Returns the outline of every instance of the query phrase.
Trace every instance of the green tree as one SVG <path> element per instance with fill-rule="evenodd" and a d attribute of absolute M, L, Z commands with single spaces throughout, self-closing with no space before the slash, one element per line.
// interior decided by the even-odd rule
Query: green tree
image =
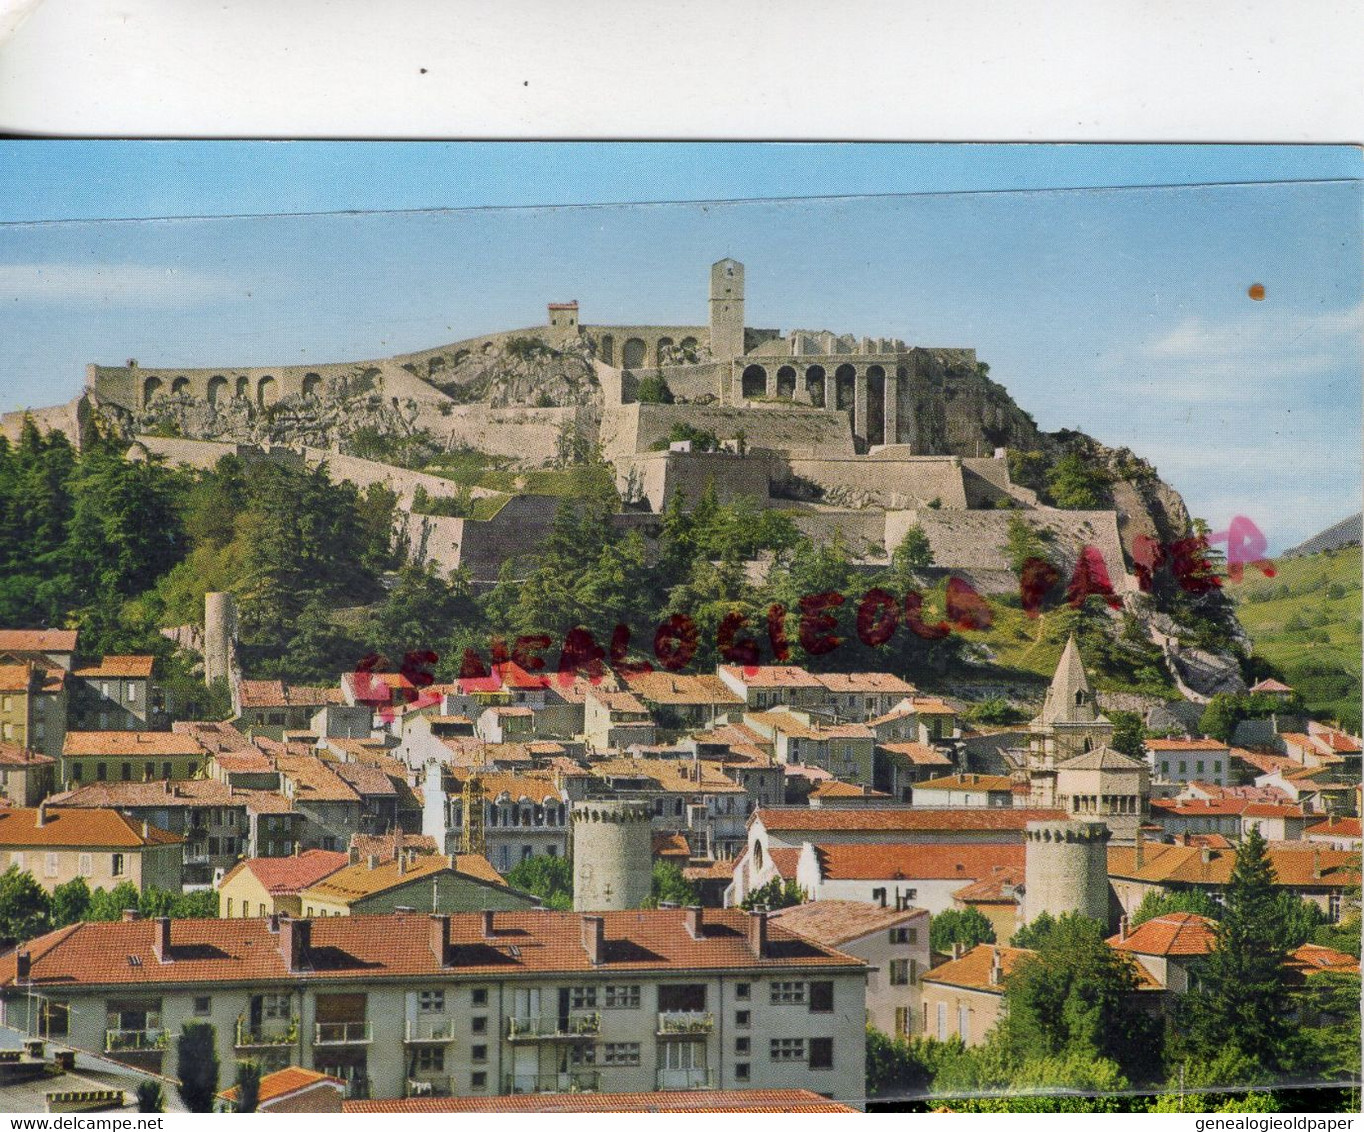
<path fill-rule="evenodd" d="M 1224 912 L 1217 929 L 1215 946 L 1203 964 L 1198 987 L 1185 997 L 1182 1026 L 1191 1056 L 1210 1061 L 1227 1048 L 1271 1072 L 1279 1068 L 1288 1026 L 1289 1002 L 1283 976 L 1287 950 L 1278 916 L 1282 909 L 1274 888 L 1274 873 L 1265 841 L 1255 827 L 1239 843 L 1231 877 L 1225 891 Z"/>
<path fill-rule="evenodd" d="M 1159 916 L 1181 912 L 1192 913 L 1215 920 L 1221 917 L 1221 907 L 1202 891 L 1197 889 L 1163 891 L 1152 889 L 1147 892 L 1130 921 L 1130 926 L 1134 927 Z"/>
<path fill-rule="evenodd" d="M 922 527 L 916 524 L 907 529 L 903 538 L 892 554 L 892 568 L 895 573 L 902 576 L 910 576 L 914 571 L 933 566 L 934 559 L 929 539 Z"/>
<path fill-rule="evenodd" d="M 136 1092 L 139 1113 L 159 1113 L 164 1112 L 164 1095 L 161 1083 L 153 1079 L 145 1079 L 138 1084 Z"/>
<path fill-rule="evenodd" d="M 1220 693 L 1213 696 L 1206 707 L 1198 725 L 1202 733 L 1224 743 L 1230 743 L 1236 726 L 1245 715 L 1237 696 Z"/>
<path fill-rule="evenodd" d="M 1095 462 L 1087 459 L 1077 451 L 1071 451 L 1061 457 L 1046 475 L 1048 493 L 1057 507 L 1076 510 L 1094 510 L 1103 508 L 1107 501 L 1111 476 Z"/>
<path fill-rule="evenodd" d="M 558 910 L 571 910 L 573 901 L 573 879 L 571 862 L 565 857 L 536 855 L 519 862 L 506 876 L 507 883 L 514 888 L 541 897 L 545 907 Z"/>
<path fill-rule="evenodd" d="M 235 1087 L 237 1095 L 234 1108 L 240 1113 L 254 1113 L 258 1109 L 261 1075 L 261 1066 L 256 1060 L 247 1059 L 237 1062 Z"/>
<path fill-rule="evenodd" d="M 141 911 L 141 895 L 137 887 L 129 881 L 120 882 L 113 890 L 97 889 L 92 892 L 87 912 L 83 918 L 88 921 L 101 921 L 110 922 L 120 920 L 125 910 L 131 909 Z"/>
<path fill-rule="evenodd" d="M 645 907 L 655 907 L 666 902 L 684 906 L 696 905 L 700 903 L 699 893 L 694 885 L 685 878 L 680 867 L 673 862 L 658 860 L 653 865 L 650 896 L 645 903 Z"/>
<path fill-rule="evenodd" d="M 212 1112 L 218 1088 L 220 1065 L 216 1049 L 216 1031 L 211 1024 L 200 1022 L 186 1022 L 177 1040 L 177 1075 L 179 1079 L 178 1092 L 188 1111 L 198 1113 Z"/>
<path fill-rule="evenodd" d="M 1142 759 L 1144 754 L 1143 742 L 1146 736 L 1142 718 L 1138 712 L 1114 710 L 1107 713 L 1114 726 L 1113 734 L 1109 745 L 1114 749 L 1133 758 Z"/>
<path fill-rule="evenodd" d="M 49 897 L 30 873 L 12 865 L 0 877 L 0 946 L 7 948 L 17 943 L 27 941 L 43 934 L 51 929 L 51 906 Z"/>
<path fill-rule="evenodd" d="M 674 404 L 674 396 L 667 382 L 661 374 L 647 375 L 639 381 L 636 393 L 636 400 L 642 404 Z"/>
<path fill-rule="evenodd" d="M 1019 1062 L 1071 1057 L 1110 1060 L 1129 1073 L 1148 1074 L 1153 1071 L 1151 1020 L 1132 1000 L 1139 981 L 1130 957 L 1108 946 L 1102 924 L 1081 915 L 1068 913 L 1058 917 L 1035 954 L 1020 961 L 1008 977 L 1004 995 L 1004 1016 L 999 1027 L 1000 1039 Z"/>
<path fill-rule="evenodd" d="M 967 950 L 983 943 L 995 943 L 997 934 L 990 921 L 976 908 L 970 907 L 963 910 L 949 909 L 931 918 L 930 929 L 930 945 L 933 951 L 941 953 L 951 953 L 954 944 L 960 944 Z"/>
<path fill-rule="evenodd" d="M 933 1083 L 933 1098 L 945 1100 L 955 1112 L 1008 1113 L 1123 1112 L 1126 1102 L 1120 1094 L 1130 1087 L 1119 1066 L 1110 1059 L 1079 1053 L 1019 1060 L 997 1037 L 983 1046 L 962 1050 L 956 1057 L 945 1057 Z"/>
<path fill-rule="evenodd" d="M 924 1093 L 928 1090 L 936 1073 L 945 1060 L 959 1055 L 963 1047 L 958 1037 L 943 1043 L 928 1037 L 891 1037 L 868 1025 L 866 1033 L 866 1083 L 868 1096 L 893 1096 Z"/>
<path fill-rule="evenodd" d="M 1035 560 L 1051 563 L 1051 556 L 1047 547 L 1032 525 L 1018 515 L 1011 515 L 1008 522 L 1005 552 L 1011 568 L 1015 574 L 1021 576 L 1027 563 L 1031 560 Z"/>
<path fill-rule="evenodd" d="M 784 880 L 775 877 L 763 885 L 750 891 L 744 898 L 740 906 L 747 911 L 760 907 L 765 907 L 771 910 L 797 905 L 805 902 L 807 897 L 805 892 L 793 878 Z"/>
<path fill-rule="evenodd" d="M 1258 1065 L 1235 1049 L 1227 1048 L 1208 1060 L 1191 1059 L 1180 1062 L 1170 1074 L 1164 1092 L 1152 1100 L 1151 1111 L 1159 1113 L 1254 1112 L 1280 1112 L 1274 1093 L 1252 1088 L 1272 1084 L 1272 1078 Z"/>
<path fill-rule="evenodd" d="M 78 877 L 54 888 L 51 897 L 51 921 L 53 927 L 61 927 L 84 920 L 89 909 L 91 901 L 91 892 L 84 878 Z"/>

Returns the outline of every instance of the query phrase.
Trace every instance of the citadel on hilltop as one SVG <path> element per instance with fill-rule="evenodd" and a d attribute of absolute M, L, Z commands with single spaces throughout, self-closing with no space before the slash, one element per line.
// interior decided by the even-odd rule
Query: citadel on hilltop
<path fill-rule="evenodd" d="M 360 428 L 395 436 L 425 435 L 448 450 L 472 449 L 527 469 L 564 464 L 567 447 L 599 451 L 613 468 L 623 507 L 616 523 L 650 537 L 665 506 L 680 493 L 686 506 L 712 481 L 723 500 L 746 495 L 763 507 L 783 509 L 806 536 L 823 542 L 839 534 L 857 561 L 883 565 L 911 526 L 925 530 L 937 565 L 958 572 L 987 593 L 1016 586 L 1004 549 L 1012 516 L 1018 516 L 1054 547 L 1060 568 L 1069 572 L 1085 544 L 1098 548 L 1116 590 L 1131 591 L 1130 539 L 1139 533 L 1162 538 L 1163 506 L 1129 483 L 1114 484 L 1114 510 L 1076 511 L 1051 508 L 1010 478 L 1007 448 L 1033 450 L 1046 443 L 1032 419 L 989 376 L 972 349 L 911 347 L 899 340 L 747 326 L 743 264 L 724 258 L 710 268 L 707 324 L 660 325 L 584 324 L 577 301 L 550 303 L 542 326 L 501 331 L 434 348 L 372 361 L 278 367 L 177 369 L 89 365 L 84 394 L 69 405 L 33 413 L 41 427 L 60 427 L 77 438 L 95 415 L 133 442 L 129 455 L 211 468 L 223 454 L 329 467 L 332 475 L 360 485 L 384 482 L 399 494 L 402 535 L 413 559 L 445 569 L 467 568 L 477 584 L 492 583 L 504 563 L 547 533 L 558 498 L 475 488 L 479 518 L 418 514 L 412 506 L 418 489 L 434 500 L 462 490 L 446 478 L 346 455 L 345 446 Z M 16 434 L 24 415 L 9 414 L 4 428 Z M 1179 504 L 1172 522 L 1187 521 Z"/>

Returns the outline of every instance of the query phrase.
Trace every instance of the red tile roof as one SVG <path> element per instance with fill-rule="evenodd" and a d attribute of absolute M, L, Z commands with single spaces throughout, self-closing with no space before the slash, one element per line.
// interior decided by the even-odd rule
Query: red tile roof
<path fill-rule="evenodd" d="M 815 679 L 828 691 L 838 694 L 894 694 L 911 697 L 917 690 L 914 686 L 891 674 L 879 672 L 835 673 L 815 674 Z"/>
<path fill-rule="evenodd" d="M 922 976 L 922 982 L 940 984 L 988 993 L 1002 995 L 1005 989 L 1004 982 L 1020 963 L 1036 954 L 1032 950 L 987 944 L 980 944 L 964 954 L 960 959 L 950 961 L 932 969 Z M 998 982 L 991 981 L 991 973 L 997 957 L 1002 974 Z"/>
<path fill-rule="evenodd" d="M 199 756 L 206 753 L 202 745 L 191 735 L 159 731 L 68 731 L 64 738 L 63 755 L 70 757 L 97 756 L 121 757 Z"/>
<path fill-rule="evenodd" d="M 1305 832 L 1306 836 L 1327 836 L 1347 838 L 1351 837 L 1356 838 L 1361 838 L 1361 819 L 1357 817 L 1336 817 L 1307 828 Z"/>
<path fill-rule="evenodd" d="M 814 676 L 802 668 L 795 666 L 743 666 L 725 665 L 716 669 L 732 676 L 746 687 L 759 688 L 822 688 L 820 681 Z"/>
<path fill-rule="evenodd" d="M 760 821 L 766 830 L 783 832 L 854 831 L 882 832 L 951 830 L 958 831 L 1022 831 L 1030 821 L 1066 819 L 1069 815 L 1063 810 L 1008 807 L 943 809 L 896 807 L 876 807 L 849 809 L 818 808 L 774 808 L 757 810 L 751 820 Z"/>
<path fill-rule="evenodd" d="M 226 784 L 209 778 L 181 781 L 124 782 L 120 781 L 90 783 L 53 796 L 47 800 L 53 806 L 89 809 L 96 808 L 122 809 L 155 807 L 164 809 L 215 806 L 243 806 L 244 802 L 232 794 Z"/>
<path fill-rule="evenodd" d="M 5 629 L 0 631 L 0 653 L 9 652 L 30 652 L 46 654 L 59 654 L 74 653 L 77 646 L 78 632 L 74 630 L 33 630 Z"/>
<path fill-rule="evenodd" d="M 902 756 L 917 765 L 953 767 L 952 759 L 929 745 L 913 741 L 891 741 L 877 743 L 878 750 Z"/>
<path fill-rule="evenodd" d="M 332 689 L 297 685 L 289 685 L 279 680 L 240 680 L 238 686 L 239 703 L 242 709 L 282 708 L 287 707 L 321 707 L 336 701 Z M 375 675 L 371 678 L 377 681 L 385 678 Z"/>
<path fill-rule="evenodd" d="M 1008 775 L 969 774 L 958 774 L 922 781 L 914 784 L 913 788 L 916 792 L 922 790 L 968 790 L 994 792 L 1013 792 L 1014 782 Z"/>
<path fill-rule="evenodd" d="M 0 742 L 0 767 L 15 768 L 53 764 L 56 760 L 50 756 L 27 748 L 20 747 L 12 743 Z"/>
<path fill-rule="evenodd" d="M 50 809 L 40 808 L 19 808 L 0 811 L 0 846 L 22 850 L 27 847 L 143 848 L 149 846 L 181 843 L 181 838 L 164 830 L 136 821 L 112 809 Z M 40 809 L 44 811 L 42 825 L 37 824 Z"/>
<path fill-rule="evenodd" d="M 803 937 L 830 947 L 838 947 L 872 933 L 922 918 L 926 928 L 928 915 L 926 910 L 912 907 L 898 910 L 867 902 L 847 900 L 818 900 L 777 910 L 772 913 L 773 921 Z"/>
<path fill-rule="evenodd" d="M 1304 977 L 1323 972 L 1357 973 L 1360 968 L 1360 957 L 1311 943 L 1300 946 L 1290 953 L 1287 966 L 1300 976 Z"/>
<path fill-rule="evenodd" d="M 743 698 L 716 676 L 705 674 L 675 674 L 664 671 L 646 673 L 634 673 L 625 675 L 625 681 L 630 690 L 645 700 L 661 704 L 738 706 L 745 702 Z"/>
<path fill-rule="evenodd" d="M 347 1100 L 342 1107 L 346 1113 L 580 1113 L 603 1112 L 661 1113 L 736 1112 L 769 1113 L 846 1113 L 858 1110 L 805 1089 L 754 1089 L 691 1092 L 665 1091 L 634 1093 L 575 1093 L 493 1096 L 421 1097 L 381 1100 Z"/>
<path fill-rule="evenodd" d="M 308 886 L 348 865 L 349 858 L 347 853 L 315 849 L 311 849 L 296 855 L 281 857 L 250 858 L 241 862 L 225 876 L 222 883 L 225 884 L 244 870 L 249 871 L 271 895 L 296 895 Z"/>
<path fill-rule="evenodd" d="M 1017 904 L 1016 890 L 1024 885 L 1025 869 L 1015 865 L 993 866 L 988 875 L 952 893 L 953 900 L 963 904 Z"/>
<path fill-rule="evenodd" d="M 1117 950 L 1154 956 L 1199 956 L 1208 954 L 1214 948 L 1216 936 L 1216 921 L 1193 913 L 1179 912 L 1159 916 L 1144 922 L 1131 930 L 1125 939 L 1116 934 L 1106 941 Z"/>
<path fill-rule="evenodd" d="M 1266 678 L 1253 685 L 1250 689 L 1251 694 L 1264 692 L 1283 693 L 1291 693 L 1294 689 L 1287 685 L 1273 678 Z"/>
<path fill-rule="evenodd" d="M 1228 745 L 1211 739 L 1145 739 L 1143 745 L 1149 750 L 1169 750 L 1173 751 L 1186 750 L 1222 751 L 1230 750 Z"/>
<path fill-rule="evenodd" d="M 326 917 L 312 921 L 308 970 L 290 972 L 280 949 L 281 935 L 272 934 L 266 918 L 173 920 L 171 927 L 172 962 L 160 963 L 152 948 L 157 925 L 149 921 L 82 923 L 47 934 L 24 946 L 31 956 L 31 985 L 120 985 L 139 988 L 167 984 L 273 981 L 280 984 L 366 982 L 393 976 L 429 977 L 442 971 L 496 978 L 524 972 L 555 974 L 606 974 L 639 971 L 753 969 L 790 970 L 793 966 L 861 971 L 865 965 L 850 956 L 804 941 L 777 924 L 769 925 L 767 953 L 755 958 L 747 944 L 748 914 L 734 909 L 706 909 L 701 937 L 691 937 L 683 909 L 599 913 L 604 921 L 604 960 L 594 966 L 583 945 L 583 919 L 579 914 L 538 910 L 523 912 L 496 912 L 491 939 L 485 937 L 481 913 L 451 914 L 449 965 L 442 968 L 430 945 L 431 918 L 420 914 Z M 0 957 L 0 986 L 13 986 L 16 978 L 16 951 Z"/>
<path fill-rule="evenodd" d="M 27 693 L 32 689 L 35 670 L 30 663 L 0 665 L 0 692 L 15 694 Z"/>
<path fill-rule="evenodd" d="M 825 880 L 870 880 L 893 879 L 922 880 L 957 879 L 963 883 L 987 877 L 994 868 L 1001 866 L 1023 867 L 1025 847 L 1021 844 L 981 844 L 935 845 L 872 842 L 848 844 L 819 844 L 814 847 Z"/>
<path fill-rule="evenodd" d="M 1108 870 L 1110 877 L 1130 878 L 1156 884 L 1184 884 L 1223 887 L 1229 882 L 1235 859 L 1235 851 L 1147 842 L 1142 847 L 1142 865 L 1136 867 L 1136 846 L 1108 847 Z M 1275 883 L 1296 888 L 1339 888 L 1360 884 L 1360 854 L 1317 847 L 1299 842 L 1303 848 L 1269 848 L 1268 857 L 1275 874 Z"/>
<path fill-rule="evenodd" d="M 767 855 L 774 870 L 784 879 L 794 879 L 797 873 L 801 852 L 799 848 L 770 848 Z"/>
<path fill-rule="evenodd" d="M 264 1104 L 317 1085 L 324 1082 L 330 1083 L 339 1089 L 344 1089 L 346 1083 L 339 1078 L 295 1065 L 261 1076 L 258 1086 L 258 1104 Z M 225 1099 L 235 1103 L 238 1097 L 238 1087 L 234 1085 L 218 1094 Z"/>
<path fill-rule="evenodd" d="M 155 658 L 151 656 L 133 655 L 105 655 L 99 664 L 76 669 L 72 675 L 81 678 L 102 678 L 149 679 L 152 675 Z"/>

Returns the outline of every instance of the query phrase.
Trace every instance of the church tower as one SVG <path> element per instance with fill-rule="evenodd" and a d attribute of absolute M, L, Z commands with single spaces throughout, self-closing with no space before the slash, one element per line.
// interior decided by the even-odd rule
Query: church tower
<path fill-rule="evenodd" d="M 710 286 L 709 313 L 712 356 L 717 360 L 723 361 L 742 357 L 744 353 L 744 265 L 735 260 L 726 258 L 712 264 Z"/>
<path fill-rule="evenodd" d="M 1099 709 L 1096 696 L 1084 670 L 1075 637 L 1071 634 L 1063 651 L 1040 713 L 1029 725 L 1030 737 L 1028 764 L 1031 805 L 1049 807 L 1057 805 L 1056 768 L 1060 763 L 1110 743 L 1115 727 Z"/>

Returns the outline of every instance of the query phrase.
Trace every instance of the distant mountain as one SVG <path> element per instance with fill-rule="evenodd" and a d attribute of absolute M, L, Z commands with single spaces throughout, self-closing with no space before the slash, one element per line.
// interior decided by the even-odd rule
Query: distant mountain
<path fill-rule="evenodd" d="M 1360 513 L 1335 524 L 1300 544 L 1284 552 L 1283 557 L 1298 557 L 1360 544 L 1364 533 L 1364 513 Z"/>

